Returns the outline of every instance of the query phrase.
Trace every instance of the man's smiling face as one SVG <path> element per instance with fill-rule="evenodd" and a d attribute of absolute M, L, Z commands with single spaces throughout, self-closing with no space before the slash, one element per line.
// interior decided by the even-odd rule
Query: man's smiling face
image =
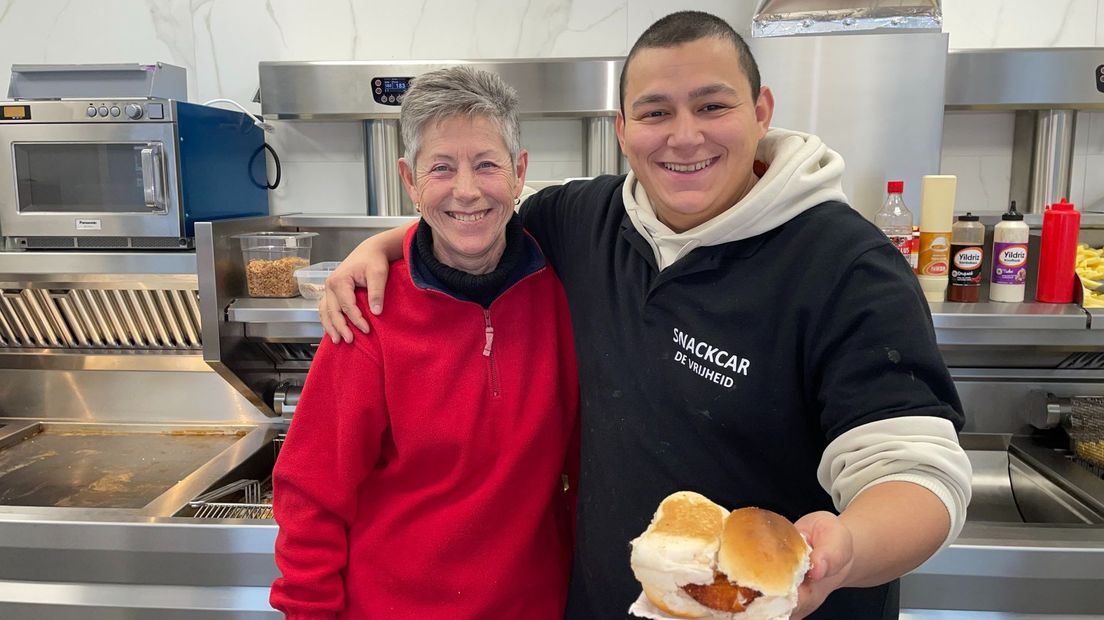
<path fill-rule="evenodd" d="M 641 49 L 626 68 L 624 115 L 617 115 L 617 135 L 633 171 L 647 193 L 659 219 L 676 231 L 684 231 L 699 225 L 728 209 L 746 195 L 758 178 L 753 173 L 754 156 L 760 139 L 766 134 L 773 111 L 773 97 L 766 87 L 755 97 L 739 61 L 739 53 L 731 42 L 713 36 L 670 47 Z"/>

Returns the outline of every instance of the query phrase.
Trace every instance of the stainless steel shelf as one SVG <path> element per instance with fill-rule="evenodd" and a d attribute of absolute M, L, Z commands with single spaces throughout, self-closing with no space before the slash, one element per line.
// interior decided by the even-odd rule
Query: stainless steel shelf
<path fill-rule="evenodd" d="M 953 303 L 931 303 L 933 322 L 940 345 L 1029 346 L 1057 346 L 1067 348 L 1083 348 L 1087 346 L 1104 346 L 1104 311 L 1098 311 L 1097 329 L 1090 331 L 1090 313 L 1076 305 L 1027 303 L 1015 304 L 990 302 L 973 304 Z M 307 324 L 313 327 L 319 325 L 317 301 L 297 297 L 285 299 L 237 298 L 228 306 L 227 321 L 252 324 L 254 329 L 265 327 L 278 330 L 278 324 Z"/>
<path fill-rule="evenodd" d="M 1073 304 L 1009 303 L 968 303 L 930 303 L 934 327 L 938 330 L 1085 330 L 1089 328 L 1089 312 Z M 239 298 L 234 300 L 228 308 L 228 320 L 235 322 L 252 323 L 293 322 L 317 322 L 319 318 L 317 301 L 296 297 L 292 298 Z M 1096 310 L 1092 312 L 1099 318 L 1100 328 L 1104 329 L 1104 310 Z"/>
<path fill-rule="evenodd" d="M 279 217 L 279 224 L 283 226 L 311 229 L 337 228 L 342 229 L 368 229 L 389 230 L 393 228 L 407 225 L 418 220 L 418 217 L 406 216 L 376 216 L 344 215 L 288 214 Z"/>
<path fill-rule="evenodd" d="M 980 303 L 959 303 L 946 302 L 930 304 L 934 326 L 937 330 L 948 329 L 1047 330 L 1083 330 L 1088 328 L 1088 316 L 1085 310 L 1074 304 L 1015 303 L 986 302 Z"/>
<path fill-rule="evenodd" d="M 1040 347 L 1073 351 L 1104 347 L 1104 331 L 1090 331 L 1089 313 L 1075 304 L 1011 303 L 985 302 L 972 304 L 958 303 L 931 303 L 931 310 L 938 343 L 943 347 Z"/>
<path fill-rule="evenodd" d="M 297 297 L 293 298 L 237 298 L 230 305 L 227 312 L 227 319 L 232 322 L 249 323 L 319 323 L 318 301 Z"/>
<path fill-rule="evenodd" d="M 186 251 L 174 252 L 60 252 L 15 251 L 0 253 L 0 272 L 8 274 L 45 275 L 61 279 L 66 275 L 127 275 L 131 274 L 188 275 L 194 279 L 196 274 L 196 257 L 194 252 Z"/>

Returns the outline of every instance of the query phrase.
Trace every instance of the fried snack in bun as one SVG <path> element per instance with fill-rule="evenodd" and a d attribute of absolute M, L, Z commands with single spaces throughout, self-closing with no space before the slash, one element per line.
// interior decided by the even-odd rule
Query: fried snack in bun
<path fill-rule="evenodd" d="M 713 620 L 786 620 L 796 605 L 798 587 L 809 567 L 810 547 L 790 521 L 774 512 L 757 508 L 743 508 L 730 512 L 699 494 L 685 491 L 674 493 L 662 501 L 648 529 L 632 542 L 631 567 L 649 602 L 665 614 L 674 618 L 701 618 Z"/>

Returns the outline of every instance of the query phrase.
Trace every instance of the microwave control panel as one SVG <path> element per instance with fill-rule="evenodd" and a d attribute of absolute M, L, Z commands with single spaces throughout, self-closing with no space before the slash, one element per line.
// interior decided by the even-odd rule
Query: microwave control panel
<path fill-rule="evenodd" d="M 160 123 L 174 120 L 173 102 L 169 100 L 133 99 L 84 100 L 16 101 L 8 101 L 0 102 L 0 123 L 20 124 L 84 122 L 103 123 Z"/>
<path fill-rule="evenodd" d="M 102 118 L 133 120 L 140 120 L 144 118 L 151 120 L 163 120 L 165 116 L 165 104 L 160 102 L 138 103 L 122 103 L 106 102 L 100 103 L 90 102 L 85 110 L 85 115 L 90 119 Z"/>
<path fill-rule="evenodd" d="M 412 77 L 377 77 L 372 79 L 373 97 L 374 101 L 382 105 L 395 106 L 401 105 L 403 97 L 413 79 Z"/>

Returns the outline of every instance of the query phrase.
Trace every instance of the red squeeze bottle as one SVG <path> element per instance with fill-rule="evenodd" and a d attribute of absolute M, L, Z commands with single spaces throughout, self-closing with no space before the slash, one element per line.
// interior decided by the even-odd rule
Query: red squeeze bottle
<path fill-rule="evenodd" d="M 1037 282 L 1036 301 L 1050 303 L 1072 303 L 1076 278 L 1075 274 L 1076 252 L 1079 237 L 1080 213 L 1074 209 L 1074 205 L 1063 199 L 1047 207 L 1044 213 L 1043 219 L 1039 266 Z"/>

